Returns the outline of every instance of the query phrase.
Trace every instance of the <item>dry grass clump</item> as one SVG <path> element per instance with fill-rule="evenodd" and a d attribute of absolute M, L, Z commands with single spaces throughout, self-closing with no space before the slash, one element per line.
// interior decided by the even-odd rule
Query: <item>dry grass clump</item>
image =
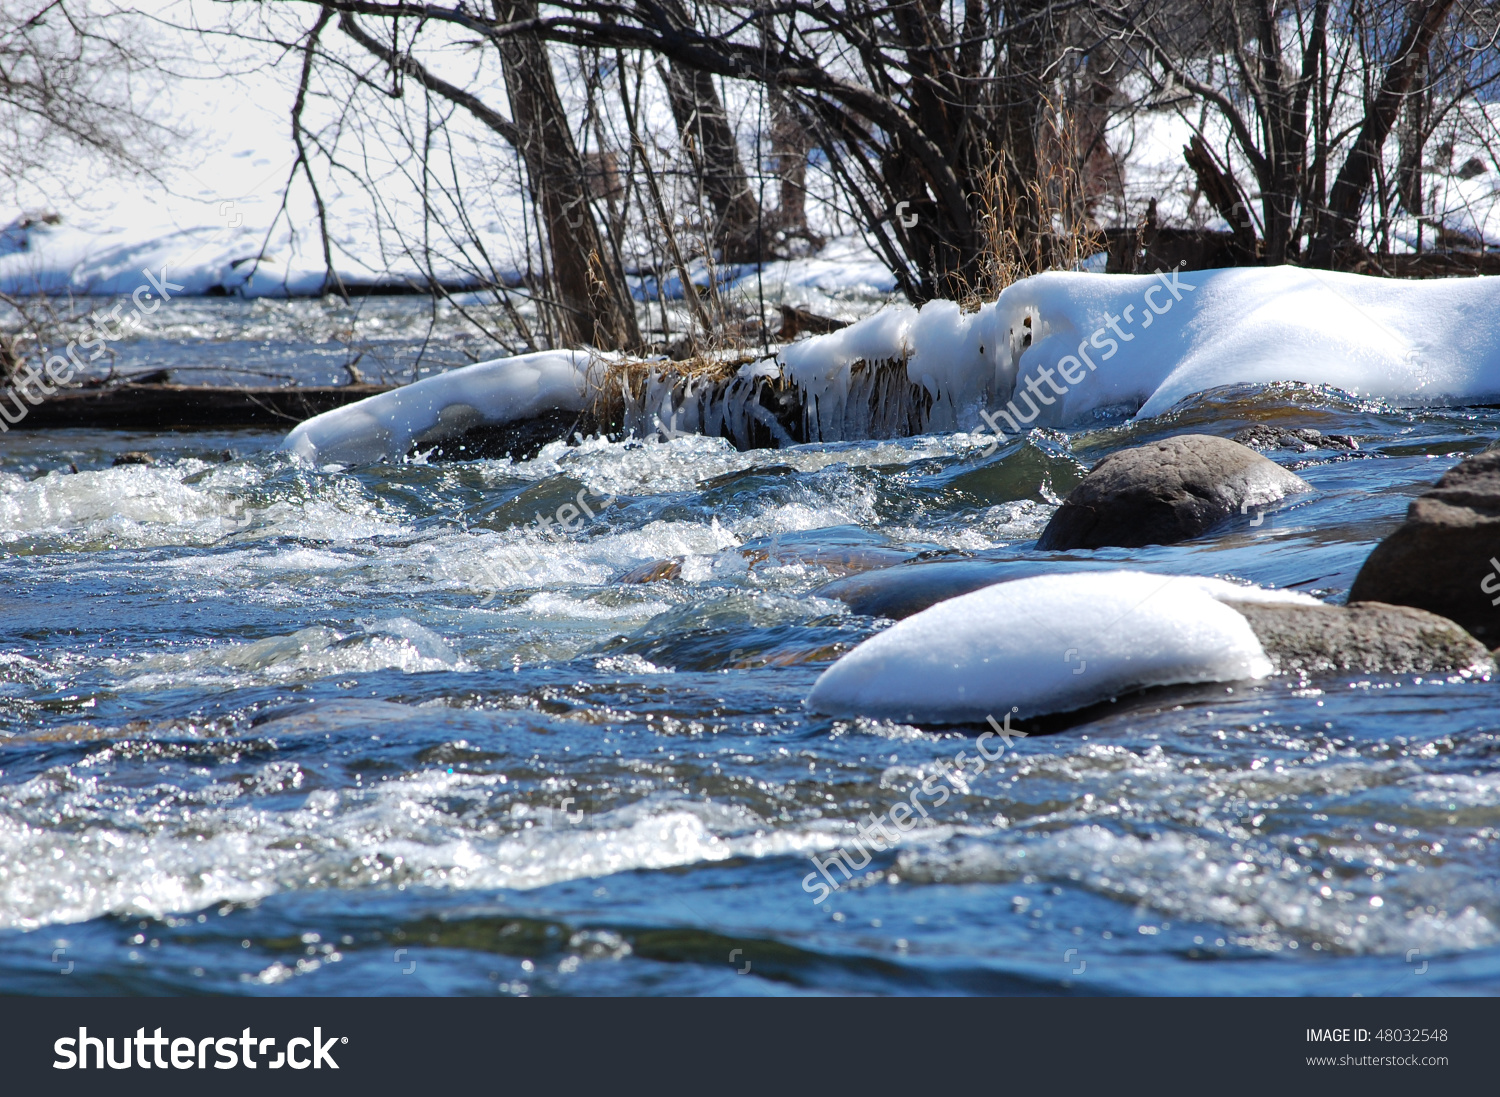
<path fill-rule="evenodd" d="M 996 298 L 1003 289 L 1026 276 L 1051 270 L 1076 270 L 1082 261 L 1106 249 L 1105 236 L 1089 212 L 1089 199 L 1071 126 L 1064 112 L 1049 110 L 1050 123 L 1041 145 L 1041 163 L 1036 176 L 1019 189 L 997 157 L 978 196 L 978 218 L 985 240 L 975 280 L 958 295 L 961 306 L 968 311 Z"/>
<path fill-rule="evenodd" d="M 667 380 L 675 386 L 698 388 L 707 385 L 722 385 L 730 381 L 743 366 L 761 358 L 760 353 L 740 348 L 713 353 L 699 352 L 683 360 L 608 359 L 596 358 L 589 367 L 589 381 L 593 396 L 589 412 L 602 422 L 617 423 L 622 421 L 626 404 L 640 405 L 652 380 Z"/>

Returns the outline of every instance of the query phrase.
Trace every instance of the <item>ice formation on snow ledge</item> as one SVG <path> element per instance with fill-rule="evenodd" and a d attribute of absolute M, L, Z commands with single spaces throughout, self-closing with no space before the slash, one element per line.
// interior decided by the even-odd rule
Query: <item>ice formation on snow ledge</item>
<path fill-rule="evenodd" d="M 965 313 L 952 301 L 892 307 L 842 330 L 782 347 L 774 358 L 751 362 L 726 379 L 685 378 L 664 367 L 649 383 L 625 391 L 624 425 L 725 435 L 741 445 L 843 440 L 991 427 L 1006 432 L 1069 425 L 1097 408 L 1126 406 L 1142 417 L 1157 415 L 1188 395 L 1228 384 L 1303 381 L 1400 404 L 1463 403 L 1500 395 L 1500 278 L 1401 281 L 1280 266 L 1133 276 L 1051 272 L 1018 282 L 975 312 Z M 477 364 L 316 417 L 293 430 L 285 445 L 310 460 L 350 462 L 404 454 L 413 443 L 435 440 L 479 424 L 500 425 L 558 410 L 583 410 L 610 382 L 600 356 L 581 352 L 547 352 Z"/>
<path fill-rule="evenodd" d="M 940 723 L 974 723 L 1015 713 L 1021 718 L 1074 710 L 1149 686 L 1267 678 L 1274 668 L 1246 619 L 1223 601 L 1278 601 L 1317 604 L 1307 595 L 1242 586 L 1211 578 L 1111 571 L 1047 575 L 1001 583 L 937 604 L 864 641 L 820 675 L 805 703 L 812 711 L 835 716 L 860 716 Z"/>

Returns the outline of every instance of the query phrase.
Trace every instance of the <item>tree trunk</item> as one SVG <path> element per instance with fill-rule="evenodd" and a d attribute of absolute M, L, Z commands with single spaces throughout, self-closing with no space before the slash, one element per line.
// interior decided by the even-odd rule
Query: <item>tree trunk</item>
<path fill-rule="evenodd" d="M 671 107 L 683 146 L 689 155 L 697 177 L 716 219 L 711 240 L 725 262 L 757 262 L 763 253 L 760 210 L 742 164 L 738 143 L 711 74 L 670 59 L 664 75 Z M 681 26 L 691 26 L 691 20 L 679 0 L 656 0 L 663 11 Z"/>
<path fill-rule="evenodd" d="M 1419 219 L 1425 214 L 1422 160 L 1426 135 L 1426 95 L 1411 95 L 1405 104 L 1404 117 L 1398 133 L 1398 153 L 1397 191 L 1402 207 L 1409 213 Z M 1421 240 L 1421 228 L 1419 224 L 1417 239 Z"/>
<path fill-rule="evenodd" d="M 635 350 L 642 344 L 631 295 L 618 261 L 600 233 L 591 211 L 587 174 L 557 92 L 546 46 L 534 33 L 521 33 L 502 39 L 499 44 L 508 95 L 532 194 L 547 233 L 554 286 L 565 340 L 609 350 Z M 504 23 L 537 18 L 536 0 L 495 0 L 496 19 Z"/>
<path fill-rule="evenodd" d="M 1314 266 L 1331 267 L 1352 244 L 1361 209 L 1372 183 L 1376 164 L 1417 74 L 1423 69 L 1431 42 L 1452 8 L 1454 0 L 1415 0 L 1410 9 L 1401 42 L 1383 77 L 1380 88 L 1367 107 L 1361 128 L 1329 194 L 1328 211 L 1308 257 Z"/>
<path fill-rule="evenodd" d="M 1235 250 L 1238 261 L 1244 264 L 1254 263 L 1258 254 L 1257 243 L 1249 212 L 1248 201 L 1232 175 L 1218 164 L 1200 137 L 1195 134 L 1183 151 L 1186 162 L 1194 173 L 1203 194 L 1217 213 L 1229 223 L 1233 236 Z"/>
<path fill-rule="evenodd" d="M 795 109 L 783 96 L 773 91 L 771 97 L 772 109 L 771 144 L 778 184 L 779 203 L 775 221 L 777 229 L 788 236 L 797 236 L 810 239 L 805 210 L 807 157 L 811 146 L 807 132 L 800 122 Z"/>
<path fill-rule="evenodd" d="M 1014 29 L 1010 33 L 1000 83 L 1002 96 L 1000 134 L 1002 157 L 1001 169 L 1015 210 L 1015 229 L 1021 255 L 1033 257 L 1030 267 L 1045 266 L 1045 237 L 1050 229 L 1037 202 L 1036 188 L 1047 183 L 1042 178 L 1042 157 L 1039 138 L 1047 102 L 1046 74 L 1050 71 L 1055 51 L 1054 34 L 1047 13 L 1051 0 L 1006 0 L 1003 7 L 1005 22 Z"/>
<path fill-rule="evenodd" d="M 1097 207 L 1108 198 L 1121 210 L 1125 208 L 1124 176 L 1121 164 L 1109 147 L 1107 133 L 1111 104 L 1117 94 L 1119 73 L 1123 67 L 1100 48 L 1089 52 L 1083 76 L 1083 88 L 1075 114 L 1078 129 L 1077 150 L 1082 178 L 1082 194 L 1087 213 L 1097 219 Z"/>

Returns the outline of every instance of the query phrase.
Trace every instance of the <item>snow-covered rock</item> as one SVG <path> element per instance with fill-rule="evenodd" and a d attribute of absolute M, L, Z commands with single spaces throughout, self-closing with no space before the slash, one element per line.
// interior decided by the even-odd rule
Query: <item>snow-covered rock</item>
<path fill-rule="evenodd" d="M 1318 605 L 1306 595 L 1241 586 L 1211 578 L 1112 571 L 1048 575 L 1002 583 L 937 604 L 868 639 L 842 657 L 817 680 L 805 704 L 813 711 L 834 716 L 863 716 L 938 723 L 980 722 L 1014 713 L 1020 718 L 1074 710 L 1149 686 L 1254 679 L 1270 676 L 1274 667 L 1245 617 L 1224 602 L 1282 601 Z"/>
<path fill-rule="evenodd" d="M 359 464 L 406 453 L 413 445 L 459 435 L 477 424 L 514 422 L 558 410 L 582 411 L 589 397 L 590 363 L 600 359 L 582 351 L 549 351 L 482 363 L 441 374 L 325 413 L 299 424 L 284 441 L 283 448 L 311 463 Z"/>

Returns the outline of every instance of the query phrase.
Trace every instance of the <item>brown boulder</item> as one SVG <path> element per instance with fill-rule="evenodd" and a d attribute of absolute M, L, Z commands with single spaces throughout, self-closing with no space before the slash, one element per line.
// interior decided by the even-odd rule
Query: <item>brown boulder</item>
<path fill-rule="evenodd" d="M 1500 449 L 1467 459 L 1447 473 L 1434 488 L 1410 504 L 1406 521 L 1376 547 L 1363 565 L 1350 592 L 1349 602 L 1374 601 L 1417 607 L 1449 618 L 1492 647 L 1500 644 Z"/>
<path fill-rule="evenodd" d="M 1291 494 L 1313 491 L 1310 484 L 1249 448 L 1227 439 L 1188 433 L 1112 454 L 1099 461 L 1053 516 L 1035 547 L 1045 550 L 1169 544 L 1195 537 L 1232 516 L 1256 513 Z"/>
<path fill-rule="evenodd" d="M 1368 602 L 1347 606 L 1249 602 L 1227 603 L 1245 617 L 1278 671 L 1307 673 L 1352 672 L 1378 674 L 1491 672 L 1495 669 L 1485 646 L 1453 621 L 1416 608 Z"/>

